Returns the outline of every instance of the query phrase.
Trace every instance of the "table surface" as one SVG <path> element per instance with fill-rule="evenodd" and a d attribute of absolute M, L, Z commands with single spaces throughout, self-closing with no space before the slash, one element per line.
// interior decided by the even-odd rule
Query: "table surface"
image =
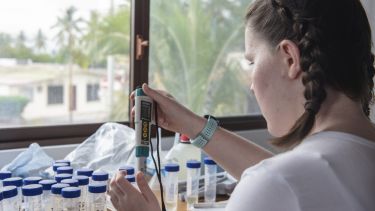
<path fill-rule="evenodd" d="M 185 202 L 181 202 L 183 201 L 178 200 L 177 209 L 177 211 L 187 211 L 187 203 Z M 230 197 L 226 196 L 217 196 L 217 201 L 221 201 L 226 200 Z M 160 192 L 158 191 L 153 191 L 157 197 L 159 201 L 160 204 Z M 108 209 L 108 211 L 113 211 L 110 209 Z"/>
<path fill-rule="evenodd" d="M 177 209 L 177 211 L 187 211 L 187 203 L 185 202 L 181 202 L 183 201 L 178 200 Z M 219 201 L 223 201 L 228 199 L 230 197 L 228 196 L 217 196 L 217 201 L 216 199 L 217 203 Z M 158 191 L 153 191 L 157 197 L 159 201 L 160 204 L 160 192 Z"/>

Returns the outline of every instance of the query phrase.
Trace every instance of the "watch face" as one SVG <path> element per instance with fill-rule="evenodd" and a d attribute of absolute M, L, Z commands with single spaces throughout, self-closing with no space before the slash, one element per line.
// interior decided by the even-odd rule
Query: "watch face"
<path fill-rule="evenodd" d="M 209 118 L 213 119 L 217 122 L 220 122 L 216 119 L 218 118 L 213 117 L 215 116 L 209 115 L 204 115 L 204 118 L 209 119 Z"/>

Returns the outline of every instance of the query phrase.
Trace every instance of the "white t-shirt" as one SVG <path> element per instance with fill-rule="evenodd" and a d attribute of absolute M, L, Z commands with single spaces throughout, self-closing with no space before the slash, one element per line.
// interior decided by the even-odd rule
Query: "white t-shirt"
<path fill-rule="evenodd" d="M 292 150 L 263 161 L 256 165 L 245 170 L 227 205 L 226 210 L 235 211 L 335 211 L 375 211 L 375 143 L 360 137 L 346 133 L 328 131 L 330 132 L 321 132 L 308 137 L 298 146 Z"/>

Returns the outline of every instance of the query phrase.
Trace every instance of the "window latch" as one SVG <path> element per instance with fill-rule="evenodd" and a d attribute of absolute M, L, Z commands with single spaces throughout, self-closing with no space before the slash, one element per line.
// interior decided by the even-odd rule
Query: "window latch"
<path fill-rule="evenodd" d="M 148 40 L 143 40 L 143 36 L 141 35 L 136 35 L 136 60 L 142 60 L 142 59 L 144 55 L 144 48 L 148 47 L 149 43 Z"/>

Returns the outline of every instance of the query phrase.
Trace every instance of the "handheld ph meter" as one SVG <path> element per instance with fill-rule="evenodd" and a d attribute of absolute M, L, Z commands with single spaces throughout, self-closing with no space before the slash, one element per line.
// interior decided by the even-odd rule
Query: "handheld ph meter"
<path fill-rule="evenodd" d="M 143 92 L 142 88 L 137 88 L 135 92 L 135 117 L 134 121 L 135 127 L 135 140 L 136 144 L 135 148 L 136 162 L 136 167 L 137 171 L 142 171 L 145 175 L 147 172 L 146 163 L 150 148 L 151 146 L 151 152 L 153 149 L 151 139 L 151 125 L 156 124 L 157 129 L 158 127 L 157 120 L 157 106 L 150 97 L 149 97 Z M 159 139 L 158 129 L 157 130 L 156 134 L 157 140 L 157 148 L 158 164 L 157 164 L 152 152 L 151 155 L 155 166 L 156 172 L 160 186 L 160 193 L 161 199 L 162 211 L 166 211 L 164 200 L 163 187 L 161 179 L 160 164 L 159 140 Z"/>
<path fill-rule="evenodd" d="M 142 88 L 138 88 L 135 92 L 135 118 L 134 120 L 136 136 L 135 134 L 136 145 L 135 150 L 136 160 L 136 169 L 146 174 L 146 161 L 149 154 L 149 147 L 151 139 L 151 126 L 154 121 L 154 117 L 153 100 L 149 97 L 143 92 Z"/>

